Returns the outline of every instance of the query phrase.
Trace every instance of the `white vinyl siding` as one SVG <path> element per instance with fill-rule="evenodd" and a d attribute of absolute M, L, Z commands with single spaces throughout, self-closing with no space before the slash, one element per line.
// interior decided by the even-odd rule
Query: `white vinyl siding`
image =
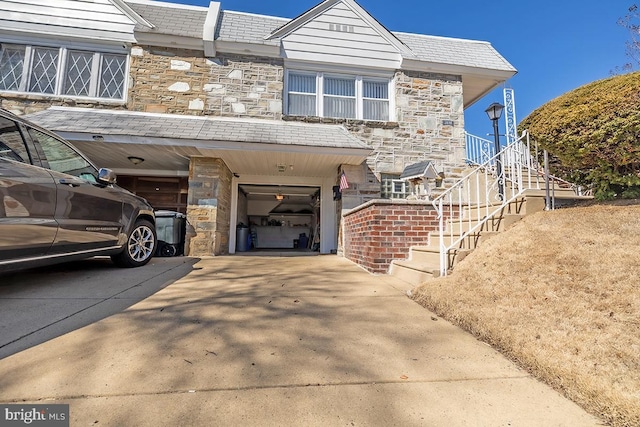
<path fill-rule="evenodd" d="M 327 73 L 315 73 L 292 71 L 287 72 L 287 115 L 316 116 L 331 118 L 347 118 L 365 120 L 390 121 L 389 92 L 390 79 L 374 78 L 359 76 L 338 75 Z"/>
<path fill-rule="evenodd" d="M 3 44 L 0 53 L 0 91 L 10 91 L 50 95 L 117 100 L 124 100 L 127 69 L 127 55 L 114 54 L 49 47 Z"/>
<path fill-rule="evenodd" d="M 0 28 L 6 31 L 40 35 L 44 37 L 70 37 L 74 39 L 108 41 L 120 43 L 135 43 L 134 31 L 135 21 L 130 17 L 116 4 L 110 0 L 0 0 Z"/>
<path fill-rule="evenodd" d="M 402 67 L 402 55 L 397 46 L 392 43 L 394 37 L 372 19 L 366 19 L 349 5 L 339 2 L 338 2 L 282 38 L 282 46 L 287 58 L 292 60 L 309 61 L 360 67 L 369 67 L 379 69 L 394 70 Z"/>

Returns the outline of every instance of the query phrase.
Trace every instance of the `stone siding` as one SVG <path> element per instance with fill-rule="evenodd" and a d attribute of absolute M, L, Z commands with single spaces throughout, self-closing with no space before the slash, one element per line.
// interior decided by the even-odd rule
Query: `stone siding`
<path fill-rule="evenodd" d="M 206 93 L 206 105 L 205 114 L 209 115 L 231 117 L 247 117 L 280 120 L 282 116 L 282 104 L 284 73 L 283 59 L 274 59 L 221 54 L 211 61 L 210 72 L 207 83 L 204 88 Z"/>
<path fill-rule="evenodd" d="M 160 50 L 145 46 L 137 46 L 132 49 L 131 62 L 131 81 L 129 95 L 129 110 L 162 113 L 254 118 L 278 120 L 282 117 L 282 104 L 284 67 L 282 59 L 275 59 L 221 54 L 215 58 L 209 59 L 202 57 L 202 52 L 174 49 L 166 49 Z"/>
<path fill-rule="evenodd" d="M 128 109 L 134 111 L 176 114 L 203 115 L 206 101 L 204 90 L 212 63 L 202 56 L 202 52 L 179 49 L 161 49 L 145 46 L 134 46 L 131 53 L 130 78 L 128 97 Z"/>
<path fill-rule="evenodd" d="M 197 235 L 191 239 L 189 253 L 193 256 L 202 256 L 228 254 L 231 210 L 231 188 L 232 174 L 221 159 L 195 157 L 191 159 L 187 208 L 187 219 L 195 228 Z"/>
<path fill-rule="evenodd" d="M 395 76 L 396 98 L 396 122 L 378 122 L 344 119 L 323 119 L 307 117 L 285 116 L 284 120 L 340 124 L 376 151 L 367 160 L 361 171 L 356 171 L 350 166 L 351 173 L 347 172 L 350 188 L 344 191 L 342 201 L 344 208 L 348 209 L 380 197 L 380 174 L 385 173 L 400 175 L 406 166 L 422 161 L 429 160 L 433 161 L 437 170 L 445 175 L 444 187 L 453 182 L 462 174 L 464 167 L 465 144 L 462 81 L 459 76 L 399 71 Z"/>

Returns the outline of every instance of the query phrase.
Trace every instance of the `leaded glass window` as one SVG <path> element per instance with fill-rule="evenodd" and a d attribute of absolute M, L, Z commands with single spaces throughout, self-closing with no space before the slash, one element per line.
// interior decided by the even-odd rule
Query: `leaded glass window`
<path fill-rule="evenodd" d="M 34 48 L 33 53 L 31 77 L 28 91 L 31 92 L 47 94 L 55 94 L 58 66 L 58 61 L 59 49 L 43 48 Z"/>
<path fill-rule="evenodd" d="M 65 95 L 85 96 L 89 96 L 91 87 L 91 73 L 94 54 L 89 52 L 68 51 L 67 60 L 67 70 L 65 78 Z"/>
<path fill-rule="evenodd" d="M 121 55 L 110 55 L 104 54 L 102 57 L 102 61 L 100 77 L 100 98 L 122 99 L 124 94 L 124 86 L 126 69 L 125 56 Z"/>
<path fill-rule="evenodd" d="M 63 47 L 50 47 L 2 44 L 0 52 L 0 91 L 10 91 L 65 96 L 97 98 L 120 100 L 125 98 L 125 84 L 127 76 L 127 55 L 70 49 Z"/>
<path fill-rule="evenodd" d="M 25 58 L 25 47 L 11 47 L 3 45 L 0 56 L 0 90 L 19 90 L 22 78 Z"/>

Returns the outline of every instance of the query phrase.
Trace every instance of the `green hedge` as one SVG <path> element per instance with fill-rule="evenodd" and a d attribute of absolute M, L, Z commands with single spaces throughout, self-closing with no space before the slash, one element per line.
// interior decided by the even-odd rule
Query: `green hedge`
<path fill-rule="evenodd" d="M 640 72 L 616 76 L 591 83 L 560 96 L 537 109 L 520 123 L 519 130 L 528 130 L 535 141 L 550 153 L 552 173 L 574 183 L 593 187 L 595 197 L 599 199 L 626 198 L 636 198 L 640 196 Z"/>

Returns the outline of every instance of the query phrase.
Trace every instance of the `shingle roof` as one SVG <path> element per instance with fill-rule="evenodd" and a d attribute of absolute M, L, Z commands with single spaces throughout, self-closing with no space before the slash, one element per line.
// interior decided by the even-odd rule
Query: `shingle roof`
<path fill-rule="evenodd" d="M 371 151 L 371 148 L 351 134 L 343 126 L 264 120 L 235 119 L 148 113 L 81 108 L 53 107 L 52 108 L 24 116 L 35 123 L 56 132 L 68 132 L 109 135 L 124 135 L 137 137 L 162 138 L 190 141 L 213 141 L 286 145 L 348 149 L 358 149 Z"/>
<path fill-rule="evenodd" d="M 437 174 L 437 173 L 433 164 L 431 161 L 425 161 L 417 163 L 408 166 L 404 169 L 399 179 L 406 179 L 421 178 L 425 177 L 434 178 Z"/>
<path fill-rule="evenodd" d="M 511 64 L 494 49 L 489 42 L 432 36 L 395 32 L 393 34 L 407 46 L 421 60 L 431 62 L 474 67 L 502 70 L 515 70 Z"/>
<path fill-rule="evenodd" d="M 173 7 L 167 7 L 167 3 L 151 4 L 126 1 L 128 5 L 137 13 L 156 27 L 151 29 L 138 23 L 135 27 L 135 32 L 141 32 L 190 37 L 201 39 L 203 35 L 203 28 L 207 14 L 208 8 L 204 7 L 191 6 L 171 5 Z"/>
<path fill-rule="evenodd" d="M 515 68 L 493 48 L 489 42 L 397 32 L 391 32 L 417 56 L 413 57 L 404 56 L 408 59 L 415 59 L 428 62 L 515 72 Z M 135 31 L 201 38 L 208 9 L 204 7 L 186 6 L 160 2 L 153 4 L 127 1 L 128 5 L 144 18 L 156 26 L 153 30 L 140 25 L 136 26 Z M 277 39 L 265 40 L 272 32 L 287 23 L 291 19 L 230 11 L 220 11 L 215 39 L 221 41 L 278 46 L 281 42 Z"/>
<path fill-rule="evenodd" d="M 265 36 L 269 35 L 272 31 L 289 22 L 287 18 L 270 17 L 229 11 L 222 11 L 220 15 L 218 30 L 216 34 L 216 40 L 251 43 L 256 44 L 265 44 L 279 46 L 280 42 L 278 39 L 269 40 L 265 40 Z"/>

